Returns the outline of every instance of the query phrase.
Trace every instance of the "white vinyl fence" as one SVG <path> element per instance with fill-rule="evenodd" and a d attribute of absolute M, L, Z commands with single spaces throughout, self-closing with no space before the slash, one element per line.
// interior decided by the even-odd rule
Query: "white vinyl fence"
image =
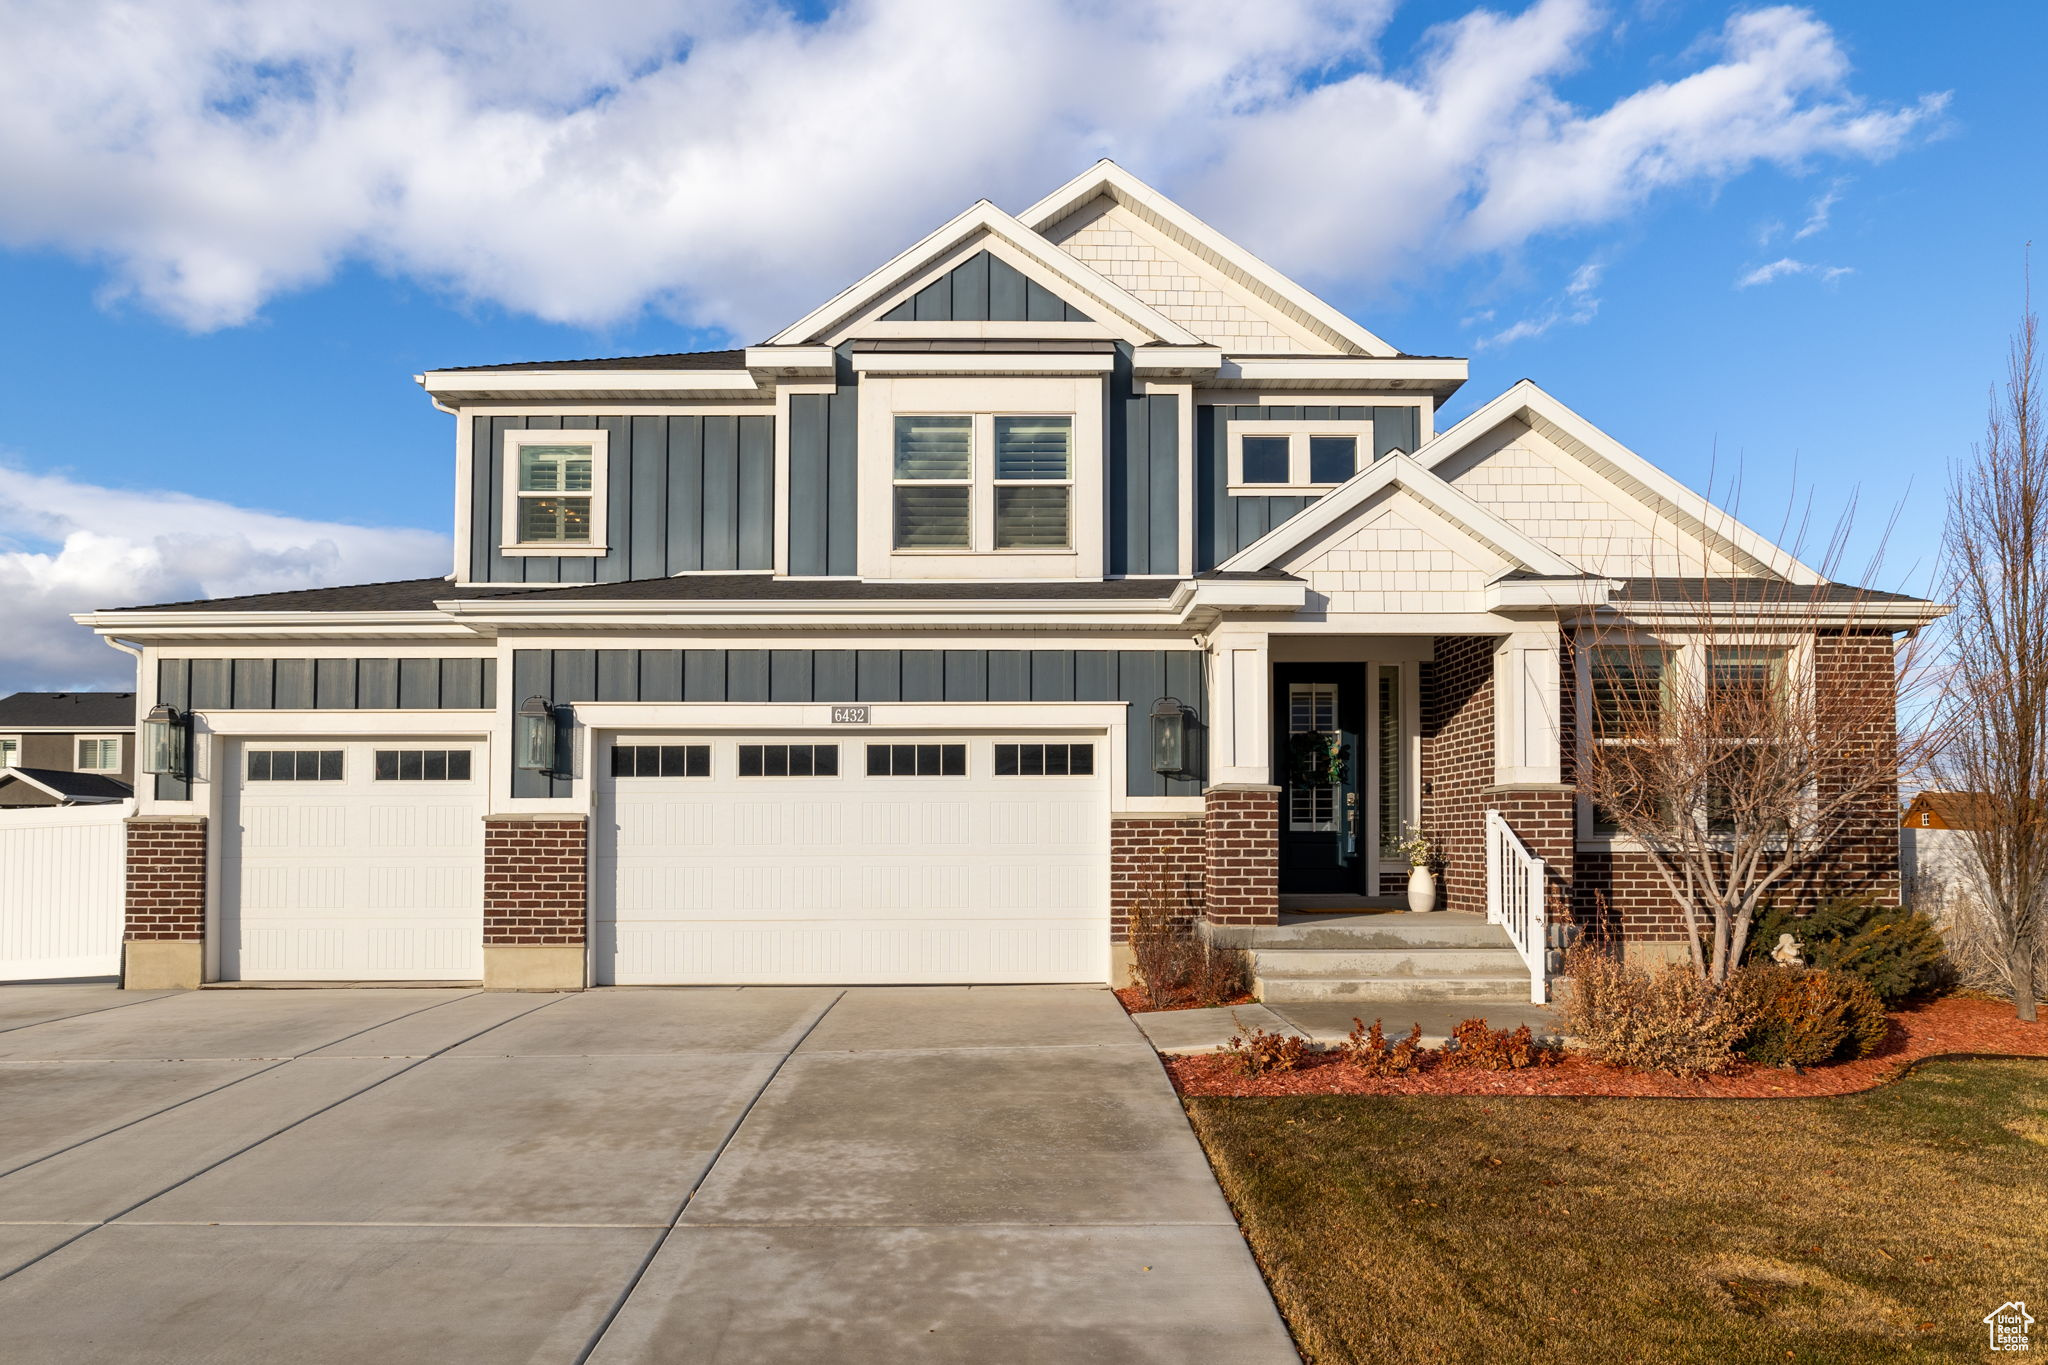
<path fill-rule="evenodd" d="M 124 921 L 125 845 L 123 821 L 133 810 L 130 801 L 117 804 L 0 811 L 0 982 L 118 974 Z"/>

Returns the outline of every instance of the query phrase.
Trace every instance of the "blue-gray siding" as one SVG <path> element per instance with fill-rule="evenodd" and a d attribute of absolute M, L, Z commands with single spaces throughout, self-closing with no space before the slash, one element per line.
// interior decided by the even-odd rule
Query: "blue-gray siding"
<path fill-rule="evenodd" d="M 1228 491 L 1228 423 L 1235 421 L 1372 420 L 1375 461 L 1396 449 L 1411 453 L 1419 442 L 1419 411 L 1411 406 L 1203 406 L 1197 408 L 1196 549 L 1198 571 L 1213 568 L 1311 504 L 1314 496 L 1231 496 Z"/>
<path fill-rule="evenodd" d="M 884 321 L 1014 321 L 1085 322 L 1091 319 L 1035 280 L 984 249 L 882 315 Z"/>
<path fill-rule="evenodd" d="M 472 417 L 471 574 L 476 580 L 498 582 L 613 582 L 699 570 L 765 570 L 773 567 L 774 471 L 774 417 L 766 415 L 482 416 Z M 608 431 L 607 555 L 601 556 L 505 556 L 498 548 L 504 543 L 505 433 L 515 430 L 593 430 Z"/>
<path fill-rule="evenodd" d="M 800 576 L 851 576 L 857 574 L 857 439 L 858 387 L 846 353 L 851 347 L 842 347 L 836 362 L 838 390 L 831 394 L 791 394 L 790 403 L 789 573 Z"/>
<path fill-rule="evenodd" d="M 1113 574 L 1181 574 L 1179 560 L 1179 399 L 1171 395 L 1133 395 L 1128 347 L 1120 344 L 1111 381 L 1112 420 L 1108 478 L 1109 516 L 1108 571 Z"/>
<path fill-rule="evenodd" d="M 1194 708 L 1199 728 L 1206 709 L 1205 655 L 1195 650 L 931 650 L 685 649 L 681 650 L 516 650 L 513 657 L 513 700 L 538 695 L 566 709 L 585 701 L 697 702 L 817 702 L 1098 701 L 1130 703 L 1126 763 L 1129 795 L 1200 795 L 1207 762 L 1198 741 L 1195 777 L 1167 779 L 1151 770 L 1148 715 L 1154 700 L 1169 694 Z M 522 771 L 515 773 L 513 796 L 566 798 L 573 792 L 571 779 Z M 566 768 L 574 715 L 565 713 L 561 744 Z"/>

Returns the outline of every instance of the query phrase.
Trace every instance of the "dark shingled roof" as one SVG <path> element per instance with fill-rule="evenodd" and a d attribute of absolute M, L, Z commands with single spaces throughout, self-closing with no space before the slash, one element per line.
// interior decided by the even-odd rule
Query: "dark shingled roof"
<path fill-rule="evenodd" d="M 134 692 L 19 692 L 0 700 L 0 732 L 14 727 L 29 728 L 73 728 L 81 730 L 133 727 L 136 723 L 136 700 Z"/>
<path fill-rule="evenodd" d="M 437 367 L 437 372 L 567 370 L 578 371 L 629 370 L 742 370 L 746 368 L 744 349 L 550 361 L 526 361 L 487 365 Z"/>
<path fill-rule="evenodd" d="M 98 774 L 82 773 L 36 768 L 14 768 L 12 772 L 31 779 L 69 798 L 122 800 L 133 796 L 133 788 L 127 783 Z"/>
<path fill-rule="evenodd" d="M 332 612 L 430 611 L 437 600 L 531 600 L 547 598 L 575 601 L 862 601 L 895 602 L 974 600 L 999 601 L 1165 601 L 1183 581 L 1175 578 L 1013 582 L 865 582 L 849 579 L 788 579 L 761 573 L 740 574 L 698 574 L 607 583 L 552 586 L 522 585 L 456 586 L 442 577 L 333 588 L 300 590 L 119 609 L 139 611 Z M 1197 581 L 1293 581 L 1292 576 L 1280 571 L 1205 573 Z"/>
<path fill-rule="evenodd" d="M 1613 595 L 1613 601 L 1659 602 L 1698 602 L 1703 600 L 1713 603 L 1774 603 L 1789 602 L 1837 604 L 1917 603 L 1924 599 L 1834 581 L 1817 585 L 1797 585 L 1774 579 L 1755 577 L 1731 578 L 1639 577 L 1620 580 L 1621 588 Z"/>

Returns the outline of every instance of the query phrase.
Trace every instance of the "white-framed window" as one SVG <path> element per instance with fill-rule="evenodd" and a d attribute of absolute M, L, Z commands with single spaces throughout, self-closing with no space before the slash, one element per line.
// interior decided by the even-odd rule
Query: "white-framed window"
<path fill-rule="evenodd" d="M 1301 420 L 1297 421 L 1233 421 L 1228 424 L 1228 480 L 1231 493 L 1255 495 L 1327 491 L 1351 478 L 1373 460 L 1373 423 L 1368 420 Z"/>
<path fill-rule="evenodd" d="M 1026 552 L 1067 551 L 1073 548 L 1074 414 L 899 413 L 894 416 L 892 462 L 892 547 L 899 552 Z"/>
<path fill-rule="evenodd" d="M 19 736 L 9 735 L 0 735 L 0 768 L 18 766 L 21 760 L 22 742 Z"/>
<path fill-rule="evenodd" d="M 119 772 L 122 757 L 121 738 L 117 736 L 78 737 L 75 747 L 75 769 L 80 772 Z"/>
<path fill-rule="evenodd" d="M 601 555 L 607 552 L 606 531 L 608 432 L 594 429 L 524 430 L 506 432 L 503 464 L 504 492 L 504 528 L 501 551 L 517 555 Z"/>

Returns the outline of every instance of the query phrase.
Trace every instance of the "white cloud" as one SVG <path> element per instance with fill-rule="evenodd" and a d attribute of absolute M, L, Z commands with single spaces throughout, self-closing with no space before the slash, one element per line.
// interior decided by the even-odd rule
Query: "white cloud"
<path fill-rule="evenodd" d="M 1542 336 L 1560 324 L 1583 325 L 1592 321 L 1601 305 L 1595 290 L 1605 267 L 1601 262 L 1587 262 L 1579 267 L 1568 281 L 1561 296 L 1553 300 L 1539 313 L 1520 320 L 1492 335 L 1475 340 L 1472 345 L 1475 352 L 1492 349 Z"/>
<path fill-rule="evenodd" d="M 1735 287 L 1743 289 L 1769 284 L 1779 279 L 1794 276 L 1814 276 L 1824 283 L 1832 283 L 1853 272 L 1853 268 L 1823 265 L 1787 257 L 1772 261 L 1749 270 L 1738 277 Z"/>
<path fill-rule="evenodd" d="M 1802 225 L 1793 235 L 1793 240 L 1802 240 L 1819 234 L 1829 228 L 1832 208 L 1842 199 L 1843 182 L 1838 181 L 1823 194 L 1815 199 L 1809 207 L 1808 216 Z"/>
<path fill-rule="evenodd" d="M 360 527 L 284 516 L 176 493 L 111 489 L 0 465 L 0 642 L 0 691 L 112 686 L 133 681 L 133 662 L 69 619 L 71 612 L 300 588 L 434 575 L 446 572 L 452 555 L 447 537 L 422 530 Z"/>
<path fill-rule="evenodd" d="M 0 243 L 51 247 L 110 263 L 111 287 L 198 329 L 243 323 L 278 293 L 315 284 L 352 259 L 554 321 L 598 325 L 651 305 L 681 319 L 758 339 L 982 194 L 1019 207 L 1101 154 L 1112 155 L 1293 271 L 1374 285 L 1418 266 L 1616 220 L 1662 189 L 1720 181 L 1756 165 L 1882 158 L 1912 139 L 1942 105 L 1874 106 L 1848 88 L 1848 63 L 1828 27 L 1801 9 L 1769 9 L 1733 17 L 1690 75 L 1584 110 L 1557 94 L 1604 22 L 1589 0 L 1541 0 L 1513 16 L 1478 10 L 1433 31 L 1413 69 L 1393 66 L 1378 49 L 1392 0 L 1142 1 L 1108 7 L 1071 0 L 856 0 L 814 24 L 745 0 L 662 6 L 632 0 L 242 3 L 237 0 L 14 0 L 0 52 Z"/>

